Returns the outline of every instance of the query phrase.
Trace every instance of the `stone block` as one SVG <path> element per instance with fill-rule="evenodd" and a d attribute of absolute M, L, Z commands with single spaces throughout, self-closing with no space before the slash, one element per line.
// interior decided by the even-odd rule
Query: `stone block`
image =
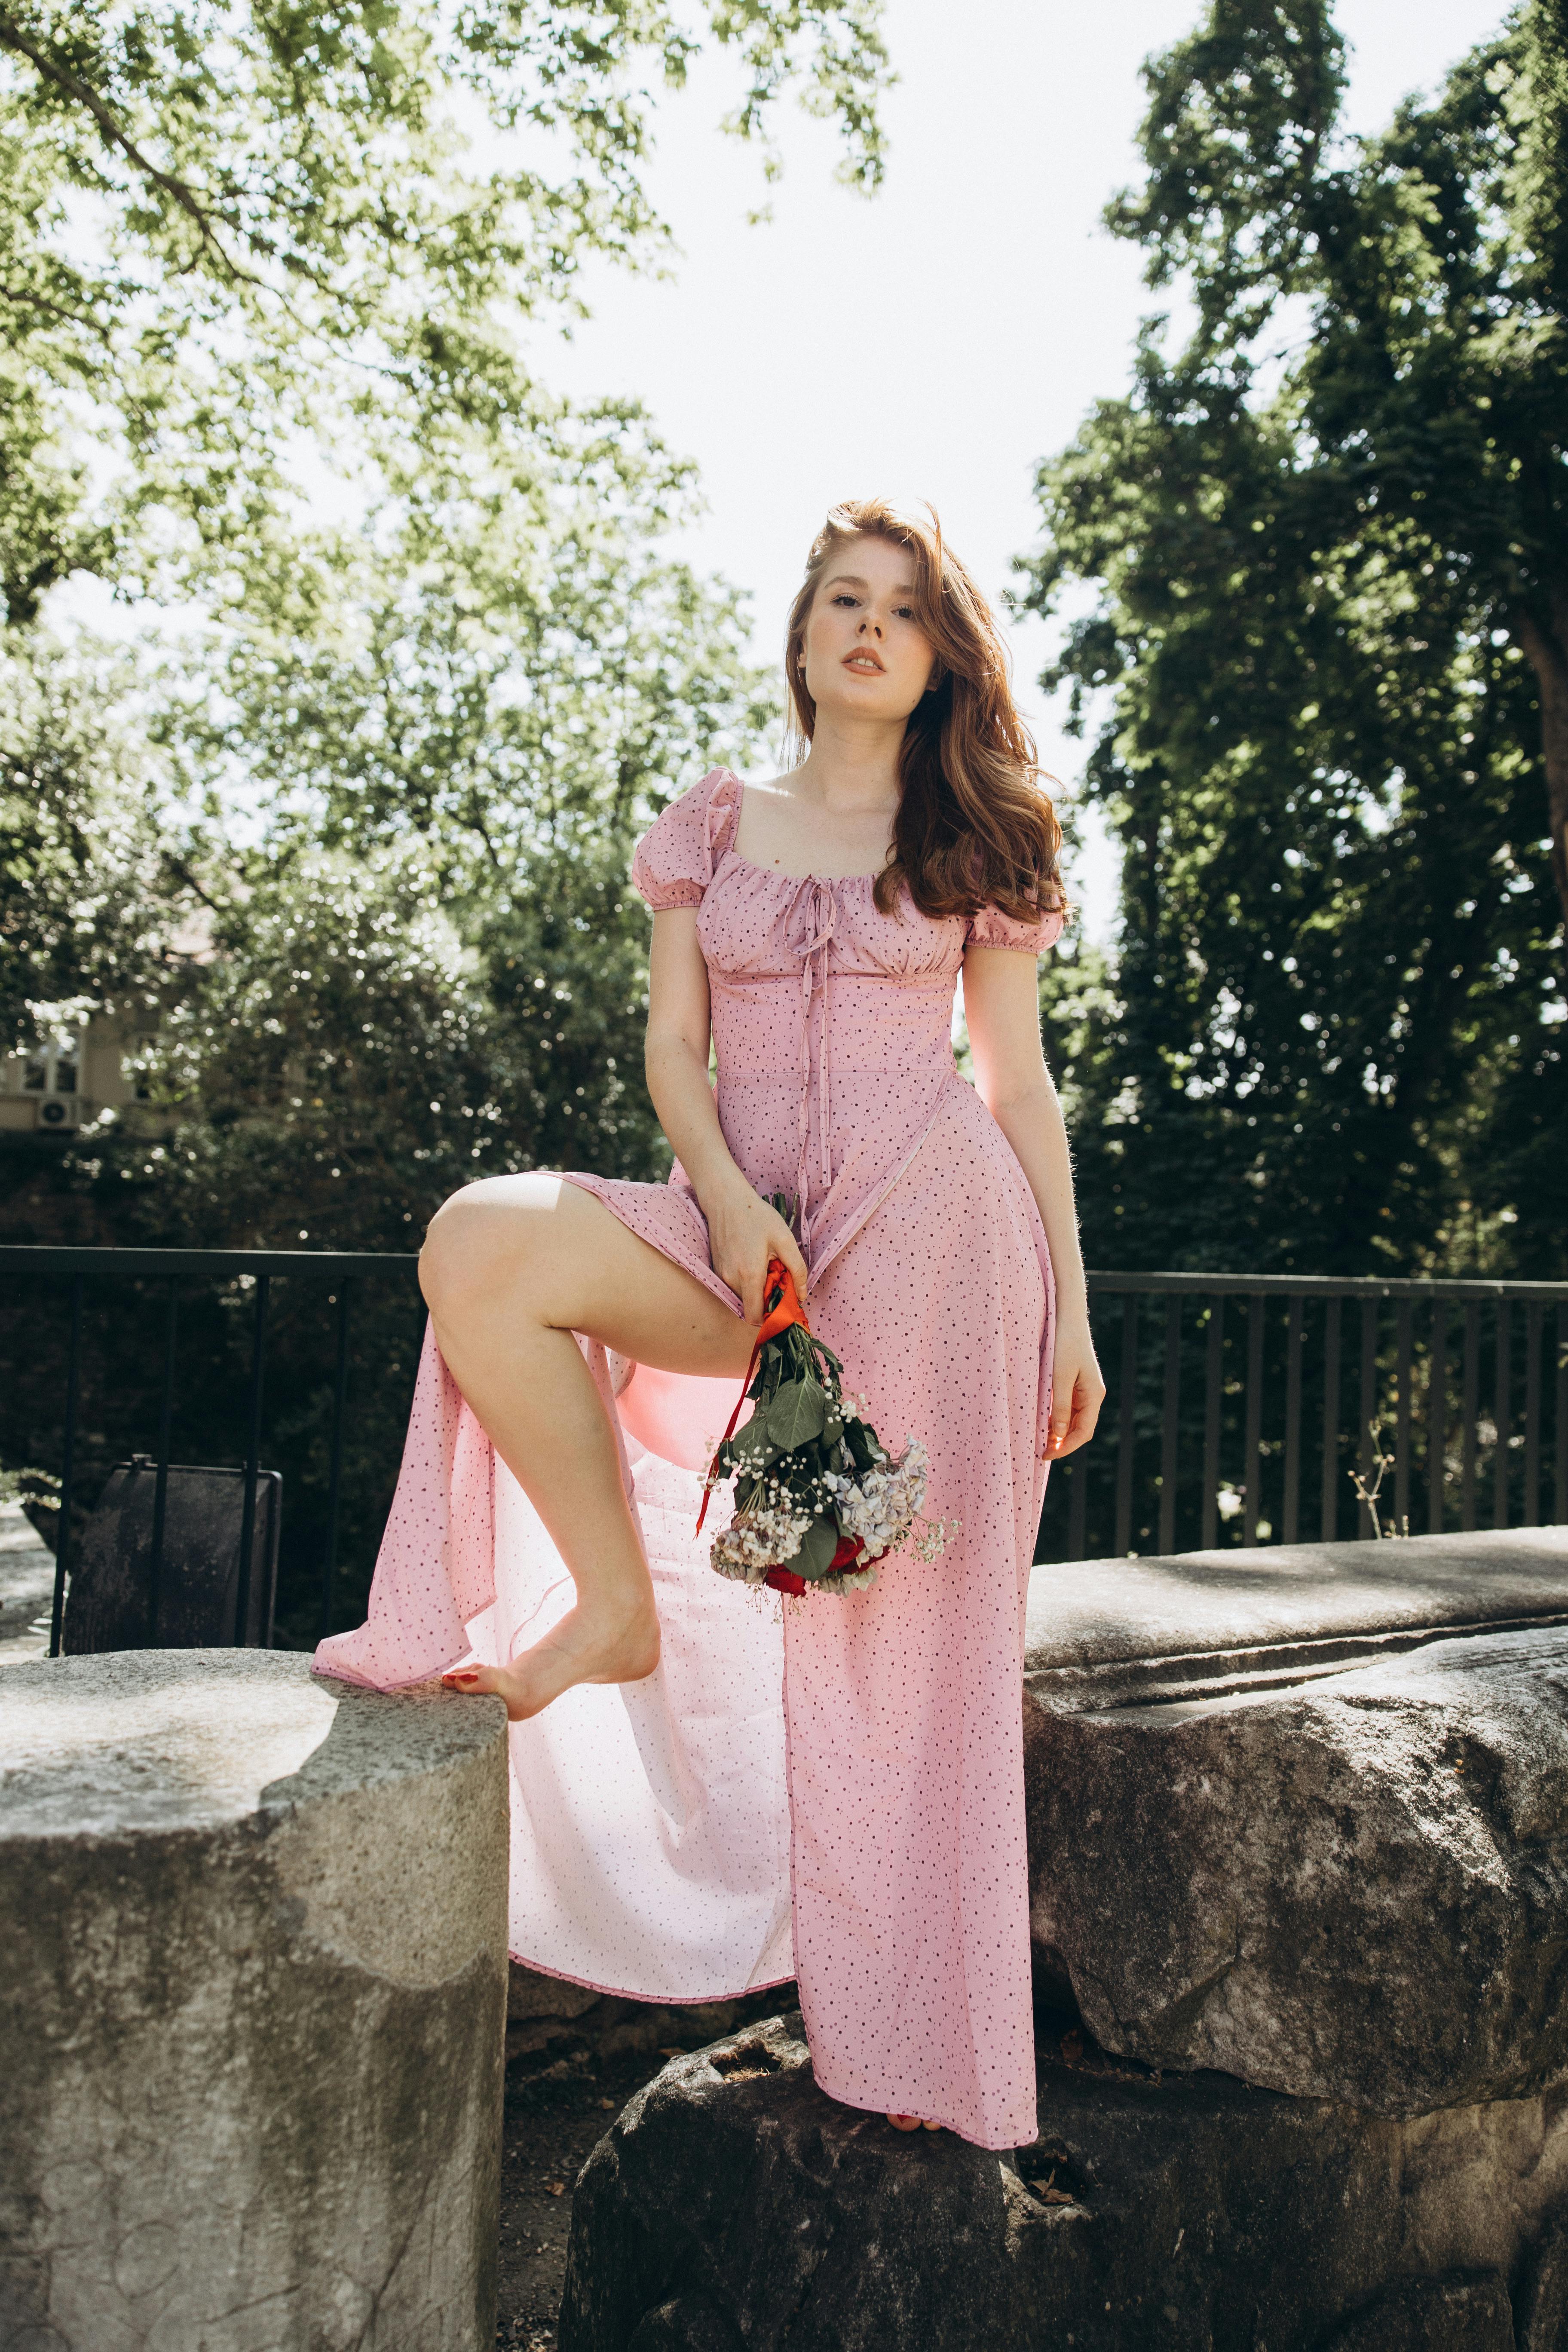
<path fill-rule="evenodd" d="M 506 1963 L 507 1780 L 503 1707 L 428 1688 L 387 1696 L 313 1677 L 307 1658 L 250 1650 L 108 1654 L 13 1666 L 0 1681 L 0 2344 L 17 2352 L 477 2352 L 493 2343 Z"/>
<path fill-rule="evenodd" d="M 1250 2083 L 1394 2116 L 1533 2094 L 1568 2074 L 1568 1530 L 1208 1555 L 1037 1572 L 1026 1671 L 1026 1732 L 1034 1937 L 1046 1986 L 1069 1995 L 1100 2044 L 1158 2067 L 1220 2068 Z"/>
<path fill-rule="evenodd" d="M 1188 1694 L 1290 1682 L 1468 1632 L 1568 1622 L 1568 1527 L 1424 1536 L 1404 1540 L 1241 1548 L 1172 1556 L 1037 1565 L 1032 1572 L 1026 1612 L 1026 1677 L 1032 1688 L 1059 1697 L 1079 1689 L 1088 1702 L 1097 1686 L 1121 1700 L 1142 1689 L 1155 1696 L 1184 1685 Z"/>
<path fill-rule="evenodd" d="M 1044 2044 L 1039 2084 L 1040 2140 L 1012 2164 L 945 2134 L 907 2136 L 818 2092 L 796 2015 L 770 2021 L 669 2066 L 631 2103 L 591 2157 L 576 2188 L 559 2352 L 875 2352 L 917 2344 L 933 2352 L 1138 2352 L 1146 2345 L 1169 2352 L 1559 2352 L 1558 2217 L 1568 2196 L 1568 2108 L 1552 2095 L 1449 2109 L 1417 2118 L 1376 2116 L 1335 2102 L 1291 2099 L 1213 2074 L 1164 2076 L 1095 2053 L 1070 2068 Z"/>

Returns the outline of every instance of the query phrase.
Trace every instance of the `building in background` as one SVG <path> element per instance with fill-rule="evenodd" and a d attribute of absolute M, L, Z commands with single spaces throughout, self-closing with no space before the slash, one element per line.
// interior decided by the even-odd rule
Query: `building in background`
<path fill-rule="evenodd" d="M 155 1042 L 154 1035 L 121 1017 L 73 1008 L 39 1007 L 36 1042 L 0 1062 L 0 1136 L 67 1137 L 109 1112 L 121 1118 L 148 1099 L 149 1088 L 138 1067 L 139 1059 Z"/>

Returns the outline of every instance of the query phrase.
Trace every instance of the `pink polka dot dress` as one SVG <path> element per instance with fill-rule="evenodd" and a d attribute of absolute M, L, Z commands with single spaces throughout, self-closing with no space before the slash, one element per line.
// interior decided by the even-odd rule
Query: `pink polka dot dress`
<path fill-rule="evenodd" d="M 876 909 L 871 877 L 802 878 L 753 866 L 733 847 L 742 786 L 720 769 L 670 806 L 637 848 L 633 879 L 652 908 L 693 906 L 710 977 L 721 1123 L 731 1151 L 755 1188 L 801 1198 L 811 1318 L 888 1443 L 920 1437 L 931 1454 L 927 1512 L 958 1526 L 935 1562 L 893 1554 L 866 1593 L 764 1601 L 715 1576 L 692 1533 L 706 1450 L 727 1417 L 734 1388 L 623 1365 L 583 1343 L 616 1423 L 659 1602 L 664 1661 L 647 1684 L 572 1692 L 512 1734 L 512 1948 L 520 1958 L 596 1987 L 664 2000 L 716 1999 L 795 1975 L 817 2082 L 851 2106 L 930 2117 L 984 2147 L 1011 2148 L 1036 2137 L 1021 1695 L 1024 1604 L 1045 1476 L 1054 1291 L 1045 1234 L 1027 1181 L 1002 1132 L 955 1067 L 951 1040 L 954 991 L 969 944 L 1044 952 L 1061 920 L 1023 926 L 987 908 L 969 922 Z M 321 1645 L 321 1670 L 389 1688 L 475 1655 L 503 1659 L 538 1638 L 572 1599 L 563 1565 L 428 1342 L 407 1450 L 363 1628 Z M 704 1217 L 679 1165 L 667 1187 L 573 1175 L 632 1230 L 739 1309 L 710 1265 Z"/>

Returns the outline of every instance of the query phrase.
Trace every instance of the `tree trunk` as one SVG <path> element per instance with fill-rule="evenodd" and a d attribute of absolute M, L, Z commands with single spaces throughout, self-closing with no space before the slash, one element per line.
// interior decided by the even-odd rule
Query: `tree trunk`
<path fill-rule="evenodd" d="M 1546 600 L 1549 620 L 1526 609 L 1516 614 L 1515 635 L 1536 675 L 1541 715 L 1542 749 L 1547 787 L 1552 869 L 1563 915 L 1565 950 L 1568 954 L 1568 592 L 1553 587 Z"/>

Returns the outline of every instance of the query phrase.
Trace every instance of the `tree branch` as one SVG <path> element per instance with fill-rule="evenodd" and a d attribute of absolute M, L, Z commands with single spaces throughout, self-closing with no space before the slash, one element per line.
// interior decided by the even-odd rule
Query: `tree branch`
<path fill-rule="evenodd" d="M 0 282 L 0 299 L 18 310 L 30 306 L 63 322 L 86 330 L 107 346 L 111 339 L 101 323 L 85 315 L 52 302 L 31 289 L 14 288 Z"/>
<path fill-rule="evenodd" d="M 89 111 L 108 143 L 121 151 L 137 171 L 165 194 L 195 225 L 203 245 L 211 249 L 230 277 L 265 288 L 265 281 L 241 268 L 228 254 L 201 201 L 186 182 L 160 169 L 141 151 L 107 104 L 92 88 L 31 38 L 5 10 L 0 8 L 0 44 L 30 62 L 40 76 Z"/>

